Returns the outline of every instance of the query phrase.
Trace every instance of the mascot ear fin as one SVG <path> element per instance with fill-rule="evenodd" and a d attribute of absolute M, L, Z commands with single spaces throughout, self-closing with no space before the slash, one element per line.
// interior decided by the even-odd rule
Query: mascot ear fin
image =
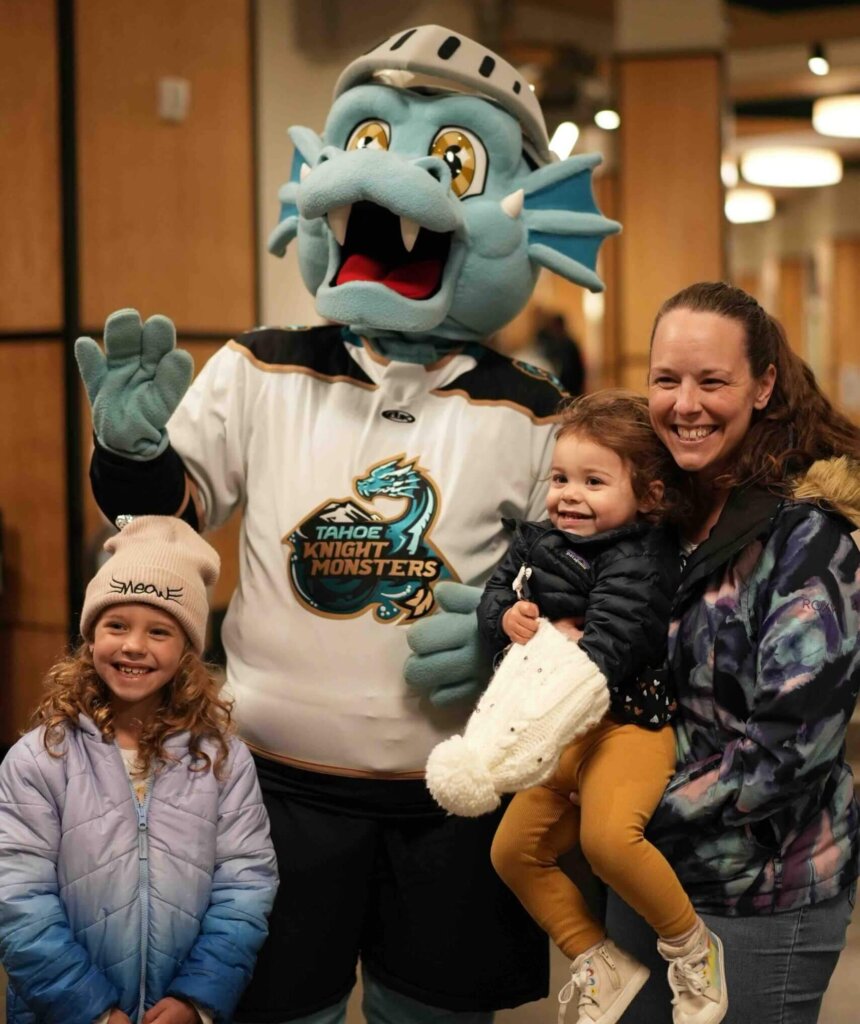
<path fill-rule="evenodd" d="M 323 147 L 323 143 L 320 137 L 310 129 L 298 126 L 289 129 L 288 133 L 295 146 L 289 181 L 279 188 L 278 197 L 281 204 L 279 223 L 269 236 L 268 243 L 268 250 L 278 256 L 283 256 L 289 244 L 297 234 L 298 229 L 299 213 L 296 203 L 296 198 L 301 182 L 301 166 L 314 166 Z"/>
<path fill-rule="evenodd" d="M 544 166 L 530 174 L 524 185 L 524 222 L 528 230 L 528 255 L 533 262 L 593 291 L 603 291 L 603 284 L 596 273 L 597 253 L 602 239 L 621 230 L 620 224 L 604 217 L 597 207 L 592 194 L 591 171 L 601 161 L 598 154 L 587 154 Z"/>

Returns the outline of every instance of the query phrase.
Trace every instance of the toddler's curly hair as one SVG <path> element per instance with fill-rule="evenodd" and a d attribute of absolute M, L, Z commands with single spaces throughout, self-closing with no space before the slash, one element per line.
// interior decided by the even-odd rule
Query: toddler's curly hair
<path fill-rule="evenodd" d="M 617 454 L 630 472 L 632 489 L 637 500 L 645 501 L 649 498 L 651 485 L 655 480 L 663 483 L 663 493 L 654 506 L 643 518 L 652 523 L 675 522 L 683 518 L 688 503 L 683 475 L 670 454 L 657 436 L 650 421 L 647 398 L 625 389 L 605 389 L 575 398 L 562 406 L 556 440 L 574 434 L 581 435 Z"/>

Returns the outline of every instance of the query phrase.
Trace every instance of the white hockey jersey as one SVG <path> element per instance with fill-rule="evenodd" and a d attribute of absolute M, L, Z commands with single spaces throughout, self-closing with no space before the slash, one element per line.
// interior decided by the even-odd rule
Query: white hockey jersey
<path fill-rule="evenodd" d="M 222 632 L 241 736 L 262 755 L 317 771 L 385 777 L 420 777 L 429 751 L 441 740 L 462 729 L 472 707 L 436 709 L 403 680 L 408 625 L 435 611 L 434 586 L 444 578 L 481 586 L 508 547 L 501 517 L 534 519 L 542 515 L 560 388 L 542 371 L 473 345 L 428 366 L 386 360 L 343 328 L 330 326 L 297 330 L 259 329 L 225 345 L 206 365 L 169 423 L 170 440 L 199 490 L 207 528 L 222 524 L 237 508 L 242 510 L 240 577 Z"/>

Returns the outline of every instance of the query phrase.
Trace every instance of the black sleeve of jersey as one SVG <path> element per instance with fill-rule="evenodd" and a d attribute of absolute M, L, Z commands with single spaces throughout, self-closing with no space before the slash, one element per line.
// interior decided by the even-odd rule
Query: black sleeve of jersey
<path fill-rule="evenodd" d="M 104 448 L 96 441 L 90 468 L 90 476 L 94 497 L 104 515 L 114 524 L 118 515 L 179 515 L 195 529 L 200 529 L 193 501 L 188 501 L 180 511 L 186 492 L 186 472 L 181 458 L 170 446 L 161 454 L 152 460 L 142 461 L 126 458 Z"/>
<path fill-rule="evenodd" d="M 479 633 L 485 646 L 493 658 L 511 642 L 502 628 L 502 619 L 504 614 L 518 599 L 512 587 L 513 582 L 525 560 L 526 552 L 524 543 L 518 534 L 485 586 L 477 611 Z"/>

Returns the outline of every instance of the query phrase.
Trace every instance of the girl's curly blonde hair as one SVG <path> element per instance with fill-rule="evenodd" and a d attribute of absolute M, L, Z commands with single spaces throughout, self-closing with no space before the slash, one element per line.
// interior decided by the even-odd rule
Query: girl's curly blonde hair
<path fill-rule="evenodd" d="M 214 667 L 207 665 L 190 646 L 182 654 L 175 678 L 163 688 L 162 704 L 141 732 L 138 753 L 138 763 L 160 770 L 169 762 L 178 760 L 163 747 L 167 738 L 182 732 L 189 733 L 188 748 L 192 761 L 190 770 L 206 772 L 211 768 L 219 780 L 223 778 L 225 763 L 229 753 L 228 740 L 234 729 L 232 721 L 233 701 L 220 695 L 220 684 L 214 673 Z M 110 690 L 97 674 L 88 642 L 84 642 L 49 669 L 45 679 L 46 693 L 33 714 L 31 726 L 45 726 L 45 747 L 49 754 L 59 758 L 66 728 L 75 725 L 79 714 L 85 714 L 93 721 L 107 742 L 115 739 Z M 207 739 L 216 746 L 214 761 L 202 747 Z"/>

